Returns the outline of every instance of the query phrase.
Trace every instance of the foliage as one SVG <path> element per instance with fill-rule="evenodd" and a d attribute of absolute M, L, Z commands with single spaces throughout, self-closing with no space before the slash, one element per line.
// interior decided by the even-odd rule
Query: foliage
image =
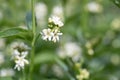
<path fill-rule="evenodd" d="M 85 80 L 120 80 L 120 53 L 120 13 L 119 15 L 120 0 L 35 0 L 35 15 L 34 25 L 35 31 L 31 29 L 33 29 L 32 19 L 33 16 L 31 10 L 31 0 L 0 0 L 0 80 L 27 80 L 27 77 L 29 77 L 30 66 L 32 66 L 33 71 L 32 72 L 32 76 L 31 80 L 82 80 L 84 79 L 78 79 L 77 76 L 81 75 L 81 72 L 84 68 L 89 77 L 88 79 L 87 76 Z M 63 35 L 61 36 L 59 41 L 55 43 L 50 40 L 46 41 L 42 40 L 41 35 L 42 30 L 49 26 L 54 24 L 48 22 L 49 17 L 54 14 L 60 17 L 64 23 L 64 26 L 60 28 Z M 24 47 L 26 48 L 25 50 L 21 48 L 18 50 L 29 51 L 28 55 L 26 59 L 35 64 L 30 64 L 26 65 L 24 69 L 20 71 L 15 70 L 14 67 L 15 64 L 11 58 L 13 51 L 11 50 L 11 46 L 15 42 L 23 42 L 25 43 Z M 12 68 L 14 72 L 14 75 L 6 74 L 2 76 L 2 69 L 8 69 Z M 98 5 L 91 10 L 86 6 L 90 6 L 91 1 L 94 6 L 94 1 Z M 53 10 L 57 5 L 57 12 L 53 12 Z M 56 30 L 59 26 L 54 25 Z M 4 56 L 4 61 L 2 57 L 1 59 L 1 54 Z M 61 57 L 60 52 L 64 53 Z M 36 9 L 37 4 L 39 8 Z M 50 27 L 51 30 L 55 28 Z M 28 45 L 27 49 L 25 45 Z M 31 55 L 33 51 L 34 55 Z M 31 56 L 32 58 L 33 61 L 31 61 Z M 62 12 L 58 10 L 64 11 Z M 36 14 L 38 12 L 39 15 Z M 89 73 L 88 75 L 87 70 Z M 98 8 L 98 10 L 95 9 Z"/>

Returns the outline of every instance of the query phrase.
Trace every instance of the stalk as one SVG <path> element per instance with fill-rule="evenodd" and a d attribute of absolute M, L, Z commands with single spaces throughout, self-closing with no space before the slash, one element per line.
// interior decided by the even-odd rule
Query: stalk
<path fill-rule="evenodd" d="M 85 5 L 87 4 L 88 0 L 82 0 L 81 3 L 82 3 L 81 6 L 81 12 L 80 17 L 81 15 L 80 22 L 81 20 L 81 24 L 80 28 L 82 26 L 84 36 L 85 35 L 86 36 L 88 29 L 88 15 L 89 17 L 88 11 L 85 10 Z"/>
<path fill-rule="evenodd" d="M 35 19 L 35 12 L 34 8 L 35 0 L 31 0 L 31 4 L 32 16 L 32 29 L 33 39 L 31 43 L 32 48 L 30 56 L 30 68 L 29 72 L 30 70 L 29 75 L 29 79 L 27 80 L 34 80 L 32 79 L 34 67 L 34 62 L 35 48 L 35 44 L 36 32 Z"/>

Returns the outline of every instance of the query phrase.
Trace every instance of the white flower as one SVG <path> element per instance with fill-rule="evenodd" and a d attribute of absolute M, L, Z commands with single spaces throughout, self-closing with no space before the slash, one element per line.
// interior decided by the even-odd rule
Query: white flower
<path fill-rule="evenodd" d="M 81 56 L 81 51 L 82 53 L 81 48 L 81 47 L 76 44 L 78 43 L 73 42 L 69 42 L 65 44 L 58 50 L 58 55 L 62 58 L 68 57 L 72 58 L 72 60 L 76 62 L 77 61 L 79 60 Z"/>
<path fill-rule="evenodd" d="M 53 42 L 55 42 L 59 41 L 59 36 L 61 36 L 63 34 L 60 32 L 56 29 L 55 29 L 52 39 Z"/>
<path fill-rule="evenodd" d="M 42 36 L 43 41 L 44 40 L 48 40 L 51 41 L 53 34 L 52 30 L 50 29 L 43 29 L 41 34 Z"/>
<path fill-rule="evenodd" d="M 28 52 L 27 51 L 21 52 L 21 53 L 16 50 L 15 53 L 15 61 L 16 65 L 15 65 L 14 69 L 17 69 L 19 71 L 22 69 L 24 69 L 25 64 L 29 64 L 29 61 L 26 59 L 24 58 L 27 56 Z"/>
<path fill-rule="evenodd" d="M 44 19 L 47 14 L 47 6 L 43 3 L 37 3 L 35 6 L 35 11 L 36 17 L 37 19 L 41 19 L 42 17 L 42 21 Z"/>
<path fill-rule="evenodd" d="M 45 3 L 40 2 L 40 3 L 35 4 L 35 12 L 37 24 L 38 26 L 42 27 L 46 26 L 46 22 L 47 12 L 48 12 L 47 7 Z"/>
<path fill-rule="evenodd" d="M 80 73 L 81 74 L 77 75 L 77 79 L 79 80 L 88 79 L 90 74 L 89 73 L 86 69 L 82 69 L 81 71 L 80 69 Z"/>
<path fill-rule="evenodd" d="M 99 4 L 95 2 L 91 2 L 87 4 L 86 7 L 88 11 L 94 13 L 98 13 L 102 12 L 102 6 Z"/>
<path fill-rule="evenodd" d="M 16 49 L 20 49 L 26 51 L 30 49 L 25 43 L 18 41 L 14 42 L 11 44 L 12 51 L 13 50 L 14 51 Z"/>
<path fill-rule="evenodd" d="M 94 50 L 91 48 L 92 49 L 88 49 L 88 53 L 89 55 L 93 55 L 94 54 Z"/>
<path fill-rule="evenodd" d="M 64 25 L 62 21 L 61 21 L 59 17 L 55 16 L 53 16 L 47 20 L 49 21 L 47 22 L 52 23 L 58 26 L 58 27 L 62 27 Z"/>
<path fill-rule="evenodd" d="M 1 69 L 0 72 L 0 77 L 3 77 L 14 76 L 15 73 L 13 69 Z"/>
<path fill-rule="evenodd" d="M 63 19 L 63 10 L 62 6 L 58 5 L 54 7 L 52 11 L 52 15 L 54 15 L 58 16 Z"/>
<path fill-rule="evenodd" d="M 16 48 L 13 52 L 12 57 L 12 59 L 16 57 L 16 56 L 20 56 L 20 54 Z"/>
<path fill-rule="evenodd" d="M 117 18 L 113 20 L 111 24 L 111 28 L 114 30 L 120 30 L 120 19 Z"/>

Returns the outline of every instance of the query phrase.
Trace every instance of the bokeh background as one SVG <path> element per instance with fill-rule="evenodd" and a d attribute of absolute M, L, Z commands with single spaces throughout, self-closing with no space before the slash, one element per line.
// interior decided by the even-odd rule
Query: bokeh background
<path fill-rule="evenodd" d="M 64 23 L 64 25 L 61 29 L 63 34 L 60 39 L 60 42 L 55 43 L 43 41 L 40 36 L 35 47 L 36 47 L 34 70 L 34 80 L 77 80 L 76 77 L 77 73 L 77 69 L 74 69 L 75 64 L 80 63 L 82 66 L 82 68 L 86 68 L 89 72 L 90 76 L 88 80 L 120 80 L 120 8 L 117 7 L 114 3 L 109 0 L 36 0 L 35 7 L 37 30 L 38 33 L 42 31 L 42 29 L 46 28 L 48 24 L 48 18 L 52 15 L 56 15 L 60 17 Z M 0 31 L 1 31 L 5 29 L 15 27 L 19 27 L 27 30 L 27 26 L 31 16 L 30 17 L 31 7 L 30 0 L 0 0 Z M 0 40 L 0 80 L 20 80 L 22 73 L 21 71 L 14 70 L 14 63 L 11 59 L 10 45 L 15 42 L 21 42 L 19 41 L 26 43 L 29 47 L 29 40 L 31 40 L 31 36 L 30 35 L 26 37 L 26 35 L 21 35 L 19 36 L 14 37 L 2 38 Z M 29 65 L 25 67 L 26 73 L 27 76 Z M 26 18 L 27 15 L 27 20 Z"/>

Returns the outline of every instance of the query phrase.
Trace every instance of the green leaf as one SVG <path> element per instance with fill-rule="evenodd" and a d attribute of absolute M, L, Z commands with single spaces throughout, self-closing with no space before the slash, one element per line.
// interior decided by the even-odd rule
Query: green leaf
<path fill-rule="evenodd" d="M 68 69 L 67 65 L 58 58 L 55 58 L 56 63 L 60 65 L 64 70 L 64 71 L 68 71 Z"/>
<path fill-rule="evenodd" d="M 47 62 L 51 62 L 55 61 L 55 57 L 58 57 L 56 55 L 49 52 L 43 52 L 39 54 L 38 53 L 35 57 L 35 61 L 34 59 L 35 62 L 33 63 L 38 64 Z"/>
<path fill-rule="evenodd" d="M 115 4 L 120 8 L 120 0 L 110 0 Z"/>
<path fill-rule="evenodd" d="M 31 12 L 27 12 L 26 17 L 26 23 L 29 30 L 32 30 L 32 13 Z"/>
<path fill-rule="evenodd" d="M 21 34 L 27 32 L 27 30 L 20 28 L 12 28 L 8 29 L 5 30 L 1 31 L 0 32 L 0 38 L 13 36 Z"/>
<path fill-rule="evenodd" d="M 26 24 L 29 30 L 32 30 L 32 13 L 31 12 L 27 12 L 26 17 Z M 37 27 L 36 16 L 35 18 L 35 24 Z"/>

